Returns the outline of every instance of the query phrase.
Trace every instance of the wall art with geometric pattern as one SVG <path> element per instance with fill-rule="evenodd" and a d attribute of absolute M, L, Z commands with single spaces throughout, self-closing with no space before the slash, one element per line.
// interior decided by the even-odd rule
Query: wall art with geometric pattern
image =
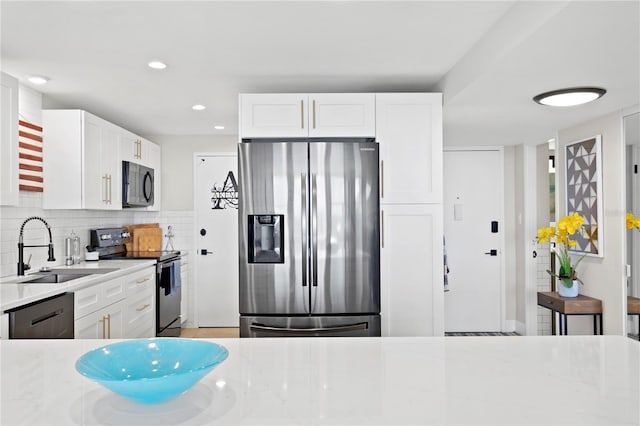
<path fill-rule="evenodd" d="M 602 198 L 601 135 L 597 135 L 590 138 L 570 143 L 565 146 L 566 168 L 566 213 L 569 215 L 577 212 L 585 218 L 584 226 L 585 230 L 584 235 L 575 234 L 577 246 L 569 250 L 594 256 L 603 257 L 603 215 Z"/>

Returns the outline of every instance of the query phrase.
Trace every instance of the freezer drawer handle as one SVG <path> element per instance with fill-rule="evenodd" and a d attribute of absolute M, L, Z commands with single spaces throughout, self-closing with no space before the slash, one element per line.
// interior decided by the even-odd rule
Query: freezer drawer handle
<path fill-rule="evenodd" d="M 368 323 L 366 322 L 359 323 L 341 326 L 321 328 L 300 328 L 278 327 L 268 326 L 258 323 L 252 323 L 249 329 L 256 331 L 286 333 L 322 333 L 343 332 L 363 330 L 368 329 Z"/>

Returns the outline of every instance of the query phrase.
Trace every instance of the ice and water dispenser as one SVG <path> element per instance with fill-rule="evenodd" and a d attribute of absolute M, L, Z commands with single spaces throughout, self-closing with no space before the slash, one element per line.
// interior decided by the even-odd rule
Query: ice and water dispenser
<path fill-rule="evenodd" d="M 248 257 L 249 263 L 284 263 L 284 215 L 248 215 L 248 222 L 249 250 Z"/>

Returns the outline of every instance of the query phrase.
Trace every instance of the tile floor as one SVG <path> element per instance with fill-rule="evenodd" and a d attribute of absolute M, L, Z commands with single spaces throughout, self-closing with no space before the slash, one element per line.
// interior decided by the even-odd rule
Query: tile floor
<path fill-rule="evenodd" d="M 215 328 L 188 328 L 182 329 L 180 337 L 189 338 L 239 338 L 239 328 L 233 327 L 227 328 L 217 327 Z"/>

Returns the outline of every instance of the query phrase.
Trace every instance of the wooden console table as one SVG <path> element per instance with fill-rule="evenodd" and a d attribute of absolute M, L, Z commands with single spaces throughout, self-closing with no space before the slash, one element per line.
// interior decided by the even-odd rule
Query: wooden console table
<path fill-rule="evenodd" d="M 593 319 L 594 335 L 598 334 L 598 318 L 600 334 L 603 335 L 602 301 L 597 299 L 582 295 L 572 298 L 561 297 L 557 292 L 538 292 L 537 297 L 538 305 L 549 309 L 553 312 L 558 312 L 560 316 L 560 335 L 567 335 L 567 315 L 592 315 Z"/>

